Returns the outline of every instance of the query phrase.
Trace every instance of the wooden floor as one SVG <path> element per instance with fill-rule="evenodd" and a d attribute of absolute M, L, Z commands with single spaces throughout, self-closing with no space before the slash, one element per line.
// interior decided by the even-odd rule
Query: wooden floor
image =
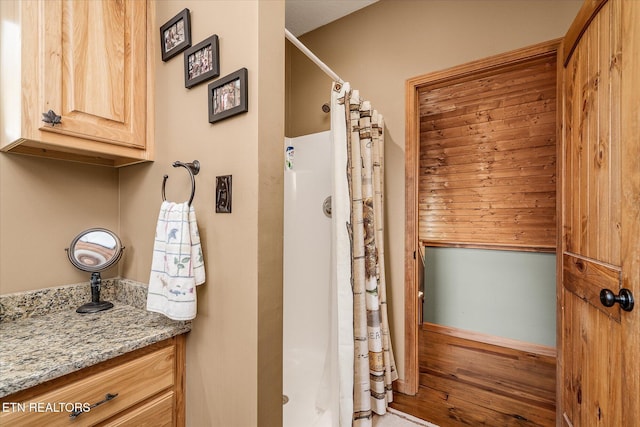
<path fill-rule="evenodd" d="M 444 427 L 455 426 L 555 426 L 555 355 L 544 347 L 540 352 L 536 346 L 520 348 L 515 348 L 469 339 L 482 337 L 466 337 L 457 330 L 426 324 L 421 327 L 419 344 L 420 386 L 416 397 L 395 393 L 391 407 Z"/>

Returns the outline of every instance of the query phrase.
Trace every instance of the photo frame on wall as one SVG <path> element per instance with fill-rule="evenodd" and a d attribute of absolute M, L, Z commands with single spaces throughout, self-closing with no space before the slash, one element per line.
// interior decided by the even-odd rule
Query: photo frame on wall
<path fill-rule="evenodd" d="M 246 68 L 241 69 L 213 82 L 208 85 L 209 122 L 214 123 L 241 113 L 248 111 L 248 72 Z"/>
<path fill-rule="evenodd" d="M 219 59 L 218 36 L 213 35 L 185 51 L 184 56 L 185 87 L 189 88 L 211 79 L 219 76 Z"/>
<path fill-rule="evenodd" d="M 166 61 L 177 55 L 191 46 L 191 34 L 190 11 L 185 8 L 180 12 L 164 24 L 160 29 L 160 37 L 162 60 Z"/>

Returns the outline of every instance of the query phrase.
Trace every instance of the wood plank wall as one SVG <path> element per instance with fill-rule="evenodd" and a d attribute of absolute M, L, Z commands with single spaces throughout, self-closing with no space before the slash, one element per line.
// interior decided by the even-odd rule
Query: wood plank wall
<path fill-rule="evenodd" d="M 484 246 L 518 250 L 554 251 L 556 246 L 556 54 L 552 53 L 515 64 L 460 77 L 435 85 L 428 85 L 419 90 L 420 127 L 418 216 L 419 238 L 427 246 Z"/>
<path fill-rule="evenodd" d="M 416 298 L 418 291 L 415 244 L 429 246 L 474 247 L 495 249 L 555 252 L 556 244 L 557 73 L 556 56 L 560 40 L 556 40 L 407 80 L 407 231 L 405 285 L 406 316 L 405 357 L 407 379 L 399 391 L 414 395 L 395 393 L 392 407 L 443 426 L 485 425 L 490 426 L 551 426 L 555 424 L 556 349 L 430 324 L 417 325 Z"/>
<path fill-rule="evenodd" d="M 415 397 L 396 393 L 391 407 L 444 427 L 459 426 L 553 426 L 555 422 L 555 349 L 524 343 L 517 343 L 466 332 L 431 324 L 423 324 L 420 328 L 419 368 L 420 372 L 419 390 Z"/>

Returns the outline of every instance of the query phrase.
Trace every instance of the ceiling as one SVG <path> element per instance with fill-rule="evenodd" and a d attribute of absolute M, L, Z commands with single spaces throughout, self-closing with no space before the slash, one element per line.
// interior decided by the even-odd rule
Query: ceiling
<path fill-rule="evenodd" d="M 379 0 L 285 0 L 285 27 L 293 34 L 297 37 L 365 7 L 374 3 Z"/>

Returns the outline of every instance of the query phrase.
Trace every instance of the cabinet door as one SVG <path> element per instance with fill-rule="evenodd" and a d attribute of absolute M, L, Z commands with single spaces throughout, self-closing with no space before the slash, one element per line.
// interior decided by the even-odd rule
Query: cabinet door
<path fill-rule="evenodd" d="M 43 6 L 44 19 L 43 50 L 43 66 L 40 80 L 44 86 L 42 93 L 42 112 L 52 110 L 62 117 L 62 124 L 54 126 L 42 124 L 39 130 L 64 134 L 97 141 L 137 148 L 145 148 L 146 115 L 147 65 L 146 47 L 147 1 L 137 1 L 45 0 Z"/>

